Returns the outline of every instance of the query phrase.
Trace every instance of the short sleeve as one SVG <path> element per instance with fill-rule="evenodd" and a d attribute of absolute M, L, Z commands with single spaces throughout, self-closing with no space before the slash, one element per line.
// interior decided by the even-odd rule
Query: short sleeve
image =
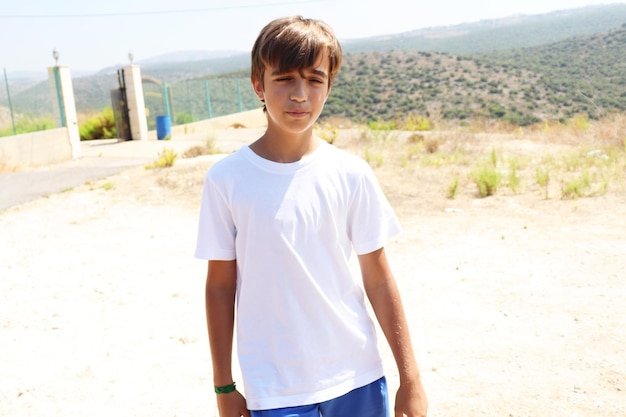
<path fill-rule="evenodd" d="M 401 233 L 401 227 L 393 209 L 384 194 L 371 168 L 367 165 L 360 182 L 351 201 L 349 209 L 348 228 L 348 233 L 355 251 L 359 255 L 370 253 L 384 246 L 390 237 Z"/>
<path fill-rule="evenodd" d="M 226 196 L 221 189 L 209 170 L 205 178 L 199 218 L 196 248 L 195 253 L 195 258 L 210 260 L 234 260 L 236 257 L 235 244 L 236 230 Z"/>

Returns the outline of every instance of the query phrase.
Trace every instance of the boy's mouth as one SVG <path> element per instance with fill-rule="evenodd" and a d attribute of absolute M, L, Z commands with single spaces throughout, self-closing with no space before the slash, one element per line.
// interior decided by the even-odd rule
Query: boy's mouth
<path fill-rule="evenodd" d="M 297 110 L 289 110 L 286 112 L 289 116 L 294 117 L 303 117 L 309 114 L 308 113 L 308 112 L 303 110 L 299 110 L 299 109 Z"/>

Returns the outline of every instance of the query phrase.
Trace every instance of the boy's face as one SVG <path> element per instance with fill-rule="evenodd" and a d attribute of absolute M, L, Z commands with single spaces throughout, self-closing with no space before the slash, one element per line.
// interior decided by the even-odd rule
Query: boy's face
<path fill-rule="evenodd" d="M 295 69 L 284 72 L 279 72 L 277 67 L 268 66 L 265 70 L 263 80 L 252 80 L 253 86 L 257 95 L 265 102 L 269 122 L 290 133 L 300 133 L 312 127 L 321 113 L 330 92 L 329 81 L 329 62 L 328 57 L 324 55 L 319 58 L 313 66 L 300 70 Z"/>

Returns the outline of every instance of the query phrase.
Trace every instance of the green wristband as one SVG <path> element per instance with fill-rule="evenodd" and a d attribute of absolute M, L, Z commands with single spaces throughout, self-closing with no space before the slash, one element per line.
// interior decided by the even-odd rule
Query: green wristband
<path fill-rule="evenodd" d="M 216 394 L 228 394 L 235 391 L 236 389 L 236 384 L 237 383 L 233 382 L 232 383 L 224 386 L 215 386 L 214 389 Z"/>

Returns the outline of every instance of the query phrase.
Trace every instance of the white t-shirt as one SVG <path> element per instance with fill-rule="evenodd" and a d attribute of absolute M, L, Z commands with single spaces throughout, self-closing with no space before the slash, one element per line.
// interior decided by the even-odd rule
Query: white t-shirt
<path fill-rule="evenodd" d="M 348 267 L 352 249 L 358 254 L 366 254 L 383 247 L 388 238 L 400 232 L 400 226 L 371 169 L 365 161 L 320 140 L 320 146 L 312 153 L 295 163 L 277 163 L 259 157 L 247 146 L 215 164 L 206 175 L 199 224 L 196 257 L 209 260 L 237 260 L 237 333 L 238 351 L 248 408 L 254 410 L 279 408 L 323 402 L 375 381 L 383 375 L 382 362 L 378 351 L 374 325 L 366 310 L 361 277 L 355 278 Z"/>

